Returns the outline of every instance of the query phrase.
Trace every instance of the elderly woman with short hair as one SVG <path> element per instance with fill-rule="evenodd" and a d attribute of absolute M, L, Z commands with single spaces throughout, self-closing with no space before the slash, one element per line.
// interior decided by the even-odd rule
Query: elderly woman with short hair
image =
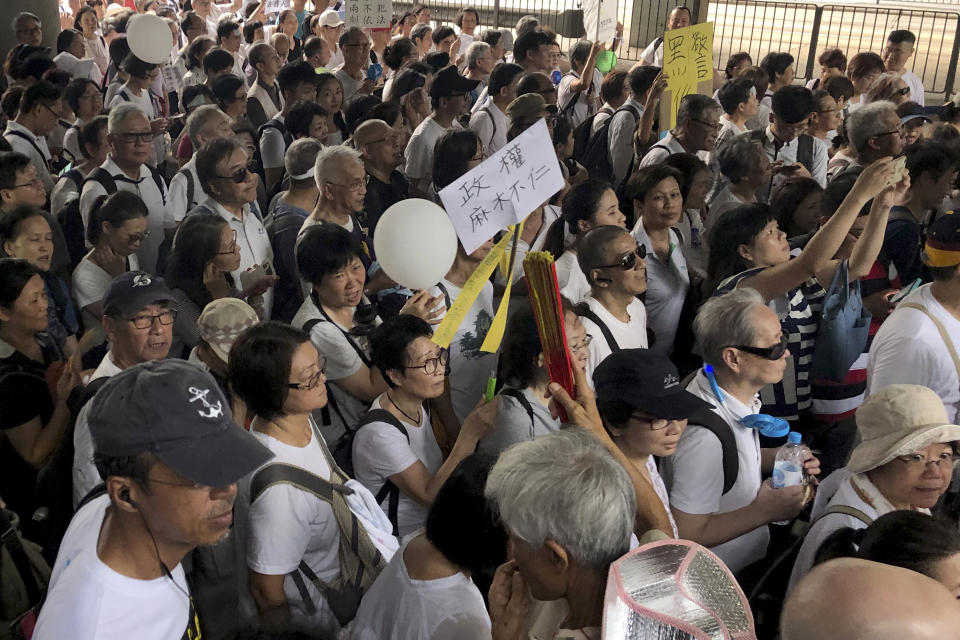
<path fill-rule="evenodd" d="M 730 182 L 716 194 L 710 203 L 708 222 L 711 228 L 721 214 L 737 206 L 756 203 L 758 190 L 769 183 L 771 175 L 770 162 L 760 141 L 753 139 L 750 133 L 735 135 L 724 143 L 717 152 L 717 159 L 721 173 Z"/>
<path fill-rule="evenodd" d="M 888 72 L 880 75 L 871 83 L 865 95 L 865 99 L 866 103 L 884 100 L 892 102 L 898 106 L 910 100 L 911 96 L 910 88 L 903 79 L 900 74 L 893 72 Z"/>
<path fill-rule="evenodd" d="M 530 637 L 544 638 L 569 637 L 599 637 L 608 566 L 628 550 L 637 506 L 631 481 L 623 466 L 589 432 L 574 427 L 515 445 L 503 452 L 487 479 L 486 496 L 497 505 L 510 540 L 513 559 L 499 568 L 490 591 L 490 610 L 495 638 L 519 637 L 503 633 L 505 629 L 530 624 Z M 529 615 L 525 608 L 530 596 L 546 604 Z"/>
<path fill-rule="evenodd" d="M 836 472 L 841 482 L 830 482 L 835 491 L 818 495 L 812 514 L 813 525 L 803 543 L 790 579 L 791 587 L 809 571 L 820 547 L 832 533 L 846 527 L 863 529 L 880 516 L 895 510 L 912 510 L 928 514 L 950 484 L 960 436 L 960 426 L 951 424 L 942 401 L 934 391 L 920 385 L 896 384 L 884 388 L 867 398 L 857 411 L 856 419 L 861 441 L 853 451 L 845 470 Z"/>

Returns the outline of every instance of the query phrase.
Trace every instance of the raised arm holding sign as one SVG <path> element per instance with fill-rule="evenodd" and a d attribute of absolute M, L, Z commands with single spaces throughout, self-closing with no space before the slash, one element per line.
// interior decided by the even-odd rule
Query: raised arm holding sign
<path fill-rule="evenodd" d="M 676 116 L 678 107 L 683 97 L 692 93 L 711 96 L 713 89 L 713 23 L 704 23 L 669 31 L 664 34 L 663 47 L 663 71 L 668 78 L 666 99 L 661 101 L 661 128 L 668 123 L 670 129 L 676 126 Z"/>

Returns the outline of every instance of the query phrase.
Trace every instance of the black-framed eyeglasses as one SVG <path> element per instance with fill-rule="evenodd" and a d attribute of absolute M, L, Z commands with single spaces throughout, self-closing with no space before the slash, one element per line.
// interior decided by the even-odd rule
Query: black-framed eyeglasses
<path fill-rule="evenodd" d="M 449 361 L 449 350 L 445 348 L 441 348 L 437 356 L 426 360 L 421 365 L 407 366 L 403 367 L 406 369 L 423 369 L 427 375 L 434 375 L 441 367 L 445 368 Z"/>
<path fill-rule="evenodd" d="M 320 355 L 317 362 L 318 370 L 315 374 L 311 375 L 305 382 L 289 383 L 287 384 L 288 388 L 302 390 L 311 390 L 319 386 L 321 379 L 325 374 L 326 365 L 327 361 L 325 356 Z"/>
<path fill-rule="evenodd" d="M 631 419 L 635 420 L 640 423 L 648 425 L 649 431 L 661 431 L 667 429 L 669 425 L 679 422 L 679 420 L 654 417 L 642 414 L 635 413 L 631 415 Z"/>
<path fill-rule="evenodd" d="M 331 185 L 350 189 L 352 191 L 356 192 L 366 186 L 369 182 L 369 174 L 365 174 L 362 178 L 353 182 L 349 184 L 342 184 L 331 182 L 326 183 Z"/>
<path fill-rule="evenodd" d="M 237 237 L 237 231 L 232 229 L 233 239 L 230 243 L 225 250 L 218 251 L 216 255 L 231 255 L 237 251 L 238 246 L 236 241 Z"/>
<path fill-rule="evenodd" d="M 231 180 L 235 183 L 239 184 L 244 182 L 249 174 L 254 174 L 256 171 L 256 165 L 251 161 L 245 165 L 237 169 L 227 176 L 216 175 L 217 178 Z"/>
<path fill-rule="evenodd" d="M 59 119 L 60 118 L 62 117 L 62 113 L 60 111 L 54 110 L 50 105 L 43 103 L 39 103 L 52 114 Z"/>
<path fill-rule="evenodd" d="M 895 135 L 893 134 L 900 135 L 902 132 L 902 128 L 899 129 L 876 134 L 872 137 L 881 137 L 889 135 Z"/>
<path fill-rule="evenodd" d="M 177 314 L 177 309 L 166 309 L 157 314 L 150 315 L 146 314 L 136 316 L 127 319 L 138 329 L 147 329 L 153 326 L 154 322 L 158 320 L 161 325 L 167 326 L 173 324 Z"/>
<path fill-rule="evenodd" d="M 788 346 L 788 335 L 783 331 L 779 343 L 770 347 L 758 347 L 743 345 L 728 345 L 731 347 L 771 361 L 779 360 L 787 350 Z"/>
<path fill-rule="evenodd" d="M 132 132 L 130 133 L 118 133 L 114 135 L 122 141 L 128 144 L 134 144 L 138 142 L 143 143 L 151 143 L 154 137 L 153 132 Z"/>
<path fill-rule="evenodd" d="M 580 351 L 587 348 L 593 339 L 592 335 L 586 334 L 581 341 L 575 344 L 568 344 L 571 354 L 575 354 Z"/>
<path fill-rule="evenodd" d="M 620 257 L 617 263 L 606 265 L 600 265 L 594 268 L 602 269 L 605 268 L 616 268 L 618 267 L 625 271 L 629 271 L 635 267 L 638 259 L 645 259 L 647 255 L 646 245 L 638 244 L 636 250 Z"/>
<path fill-rule="evenodd" d="M 43 181 L 39 177 L 35 177 L 27 182 L 19 184 L 14 184 L 11 189 L 31 187 L 34 188 L 44 188 Z"/>
<path fill-rule="evenodd" d="M 205 485 L 194 482 L 176 482 L 159 480 L 157 479 L 148 477 L 147 480 L 152 483 L 186 488 L 191 489 L 198 489 L 205 488 Z"/>
<path fill-rule="evenodd" d="M 703 125 L 709 129 L 716 131 L 722 130 L 722 124 L 718 123 L 714 123 L 694 118 L 690 118 L 695 122 L 699 123 Z"/>

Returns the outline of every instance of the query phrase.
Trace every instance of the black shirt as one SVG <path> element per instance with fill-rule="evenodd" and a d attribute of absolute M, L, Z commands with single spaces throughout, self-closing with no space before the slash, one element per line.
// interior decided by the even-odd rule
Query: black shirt
<path fill-rule="evenodd" d="M 369 180 L 364 201 L 364 209 L 359 217 L 363 226 L 368 229 L 368 234 L 373 237 L 376 225 L 380 217 L 390 206 L 408 197 L 409 187 L 409 181 L 399 170 L 395 170 L 390 174 L 390 183 L 384 183 L 368 172 Z"/>

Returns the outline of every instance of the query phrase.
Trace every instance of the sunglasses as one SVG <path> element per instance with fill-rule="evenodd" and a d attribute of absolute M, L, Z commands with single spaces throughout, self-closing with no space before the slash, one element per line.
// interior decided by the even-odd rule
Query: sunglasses
<path fill-rule="evenodd" d="M 256 166 L 254 162 L 250 161 L 244 166 L 237 169 L 227 176 L 218 175 L 215 177 L 222 179 L 227 179 L 231 180 L 235 183 L 243 183 L 246 179 L 248 174 L 256 174 Z"/>
<path fill-rule="evenodd" d="M 646 245 L 638 244 L 636 251 L 622 255 L 616 264 L 605 265 L 601 265 L 593 268 L 603 269 L 604 268 L 614 268 L 618 267 L 625 271 L 628 271 L 634 268 L 637 262 L 637 259 L 645 259 L 647 255 Z"/>
<path fill-rule="evenodd" d="M 734 348 L 771 361 L 779 360 L 784 354 L 788 347 L 788 338 L 786 333 L 782 333 L 779 344 L 769 347 L 757 347 L 741 345 L 729 345 Z"/>

